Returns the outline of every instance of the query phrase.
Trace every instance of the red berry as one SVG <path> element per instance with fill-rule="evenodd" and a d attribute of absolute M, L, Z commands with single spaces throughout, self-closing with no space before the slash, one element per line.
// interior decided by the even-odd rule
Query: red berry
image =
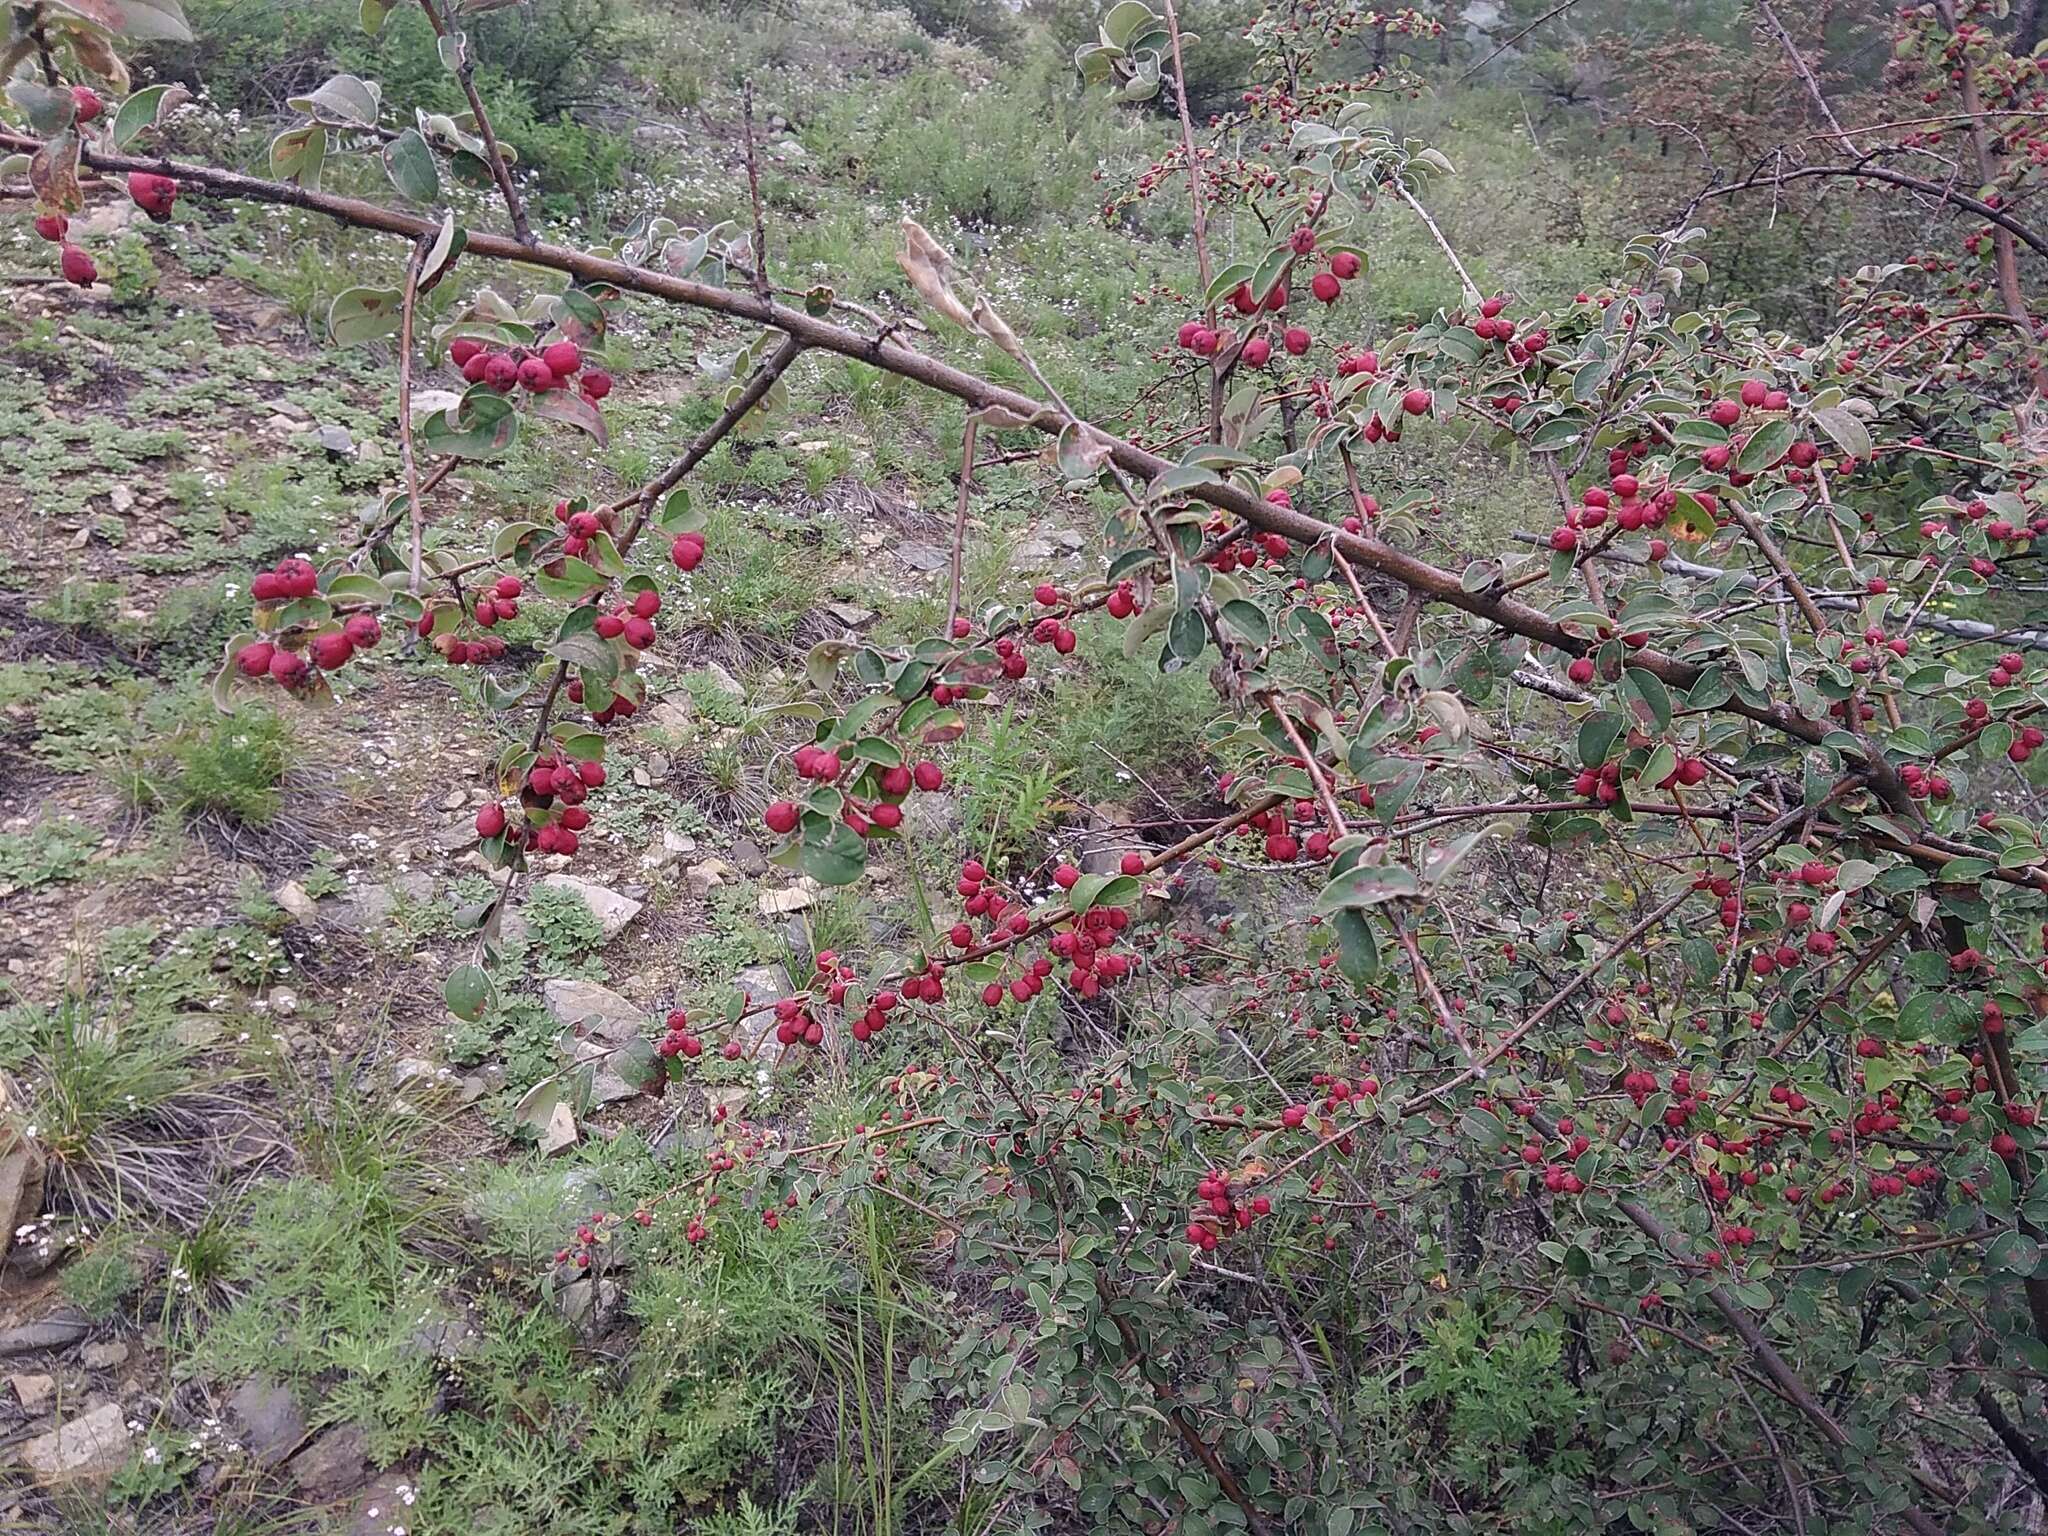
<path fill-rule="evenodd" d="M 318 636 L 313 642 L 311 650 L 313 660 L 323 671 L 332 671 L 346 664 L 353 654 L 354 648 L 344 631 L 333 631 Z"/>
<path fill-rule="evenodd" d="M 594 403 L 603 400 L 612 389 L 612 380 L 608 373 L 594 369 L 584 373 L 580 382 L 581 391 L 587 399 Z"/>
<path fill-rule="evenodd" d="M 764 812 L 764 821 L 770 830 L 778 835 L 788 835 L 797 825 L 800 811 L 793 801 L 779 800 L 770 804 Z"/>
<path fill-rule="evenodd" d="M 503 806 L 495 801 L 480 808 L 475 817 L 475 828 L 479 837 L 486 839 L 496 838 L 505 832 L 507 820 Z"/>
<path fill-rule="evenodd" d="M 276 649 L 270 642 L 258 641 L 241 647 L 235 654 L 235 666 L 245 675 L 252 678 L 259 678 L 268 674 Z"/>
<path fill-rule="evenodd" d="M 89 287 L 97 281 L 98 273 L 95 264 L 87 253 L 75 245 L 64 244 L 60 254 L 60 271 L 65 281 L 82 288 Z"/>
<path fill-rule="evenodd" d="M 566 378 L 578 372 L 582 365 L 582 357 L 579 347 L 573 342 L 565 340 L 551 344 L 541 352 L 541 360 L 556 379 Z"/>

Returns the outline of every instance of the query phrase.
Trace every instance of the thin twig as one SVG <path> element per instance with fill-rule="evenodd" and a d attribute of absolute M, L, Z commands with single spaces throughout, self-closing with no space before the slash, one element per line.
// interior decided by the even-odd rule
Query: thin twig
<path fill-rule="evenodd" d="M 412 416 L 412 383 L 415 318 L 419 285 L 429 244 L 424 238 L 415 244 L 407 264 L 402 297 L 399 350 L 398 431 L 410 529 L 408 590 L 415 598 L 421 593 L 424 525 L 424 512 L 415 449 Z"/>

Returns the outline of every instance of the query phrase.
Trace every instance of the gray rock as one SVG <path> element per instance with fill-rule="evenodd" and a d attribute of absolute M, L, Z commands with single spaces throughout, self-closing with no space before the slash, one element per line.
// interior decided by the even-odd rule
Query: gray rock
<path fill-rule="evenodd" d="M 450 1070 L 419 1057 L 408 1057 L 396 1062 L 392 1069 L 393 1088 L 399 1096 L 416 1104 L 450 1096 L 457 1092 L 458 1084 L 455 1075 Z"/>
<path fill-rule="evenodd" d="M 260 1465 L 271 1466 L 288 1457 L 304 1438 L 308 1428 L 288 1388 L 260 1375 L 252 1375 L 241 1383 L 227 1401 L 226 1409 L 238 1440 Z"/>
<path fill-rule="evenodd" d="M 415 1329 L 408 1341 L 408 1350 L 445 1362 L 472 1357 L 483 1345 L 482 1335 L 466 1316 L 455 1316 L 430 1321 Z"/>
<path fill-rule="evenodd" d="M 356 1500 L 357 1511 L 353 1523 L 346 1528 L 347 1536 L 390 1536 L 396 1528 L 413 1529 L 412 1509 L 403 1491 L 416 1487 L 418 1474 L 395 1470 L 381 1473 L 365 1487 Z M 483 1512 L 479 1510 L 473 1513 L 480 1527 Z"/>
<path fill-rule="evenodd" d="M 84 1314 L 73 1311 L 58 1312 L 42 1319 L 0 1331 L 0 1356 L 4 1356 L 65 1347 L 81 1339 L 89 1332 L 91 1324 Z"/>
<path fill-rule="evenodd" d="M 758 878 L 766 874 L 770 866 L 762 849 L 752 839 L 739 839 L 731 849 L 733 861 L 741 873 L 749 878 Z"/>
<path fill-rule="evenodd" d="M 40 1414 L 53 1400 L 57 1385 L 55 1377 L 47 1374 L 17 1374 L 8 1377 L 8 1383 L 22 1408 L 32 1414 Z"/>
<path fill-rule="evenodd" d="M 549 1155 L 570 1146 L 578 1140 L 579 1132 L 571 1107 L 566 1102 L 555 1104 L 539 1134 L 537 1145 L 542 1155 Z"/>
<path fill-rule="evenodd" d="M 614 1044 L 646 1034 L 651 1026 L 647 1012 L 617 992 L 593 982 L 568 978 L 551 978 L 543 981 L 542 998 L 551 1017 L 566 1029 L 585 1024 L 591 1034 Z"/>
<path fill-rule="evenodd" d="M 321 449 L 331 455 L 338 457 L 352 457 L 355 447 L 353 438 L 346 428 L 338 425 L 329 425 L 318 428 L 316 440 Z"/>
<path fill-rule="evenodd" d="M 89 1344 L 80 1351 L 80 1362 L 87 1368 L 99 1370 L 112 1370 L 126 1363 L 130 1353 L 128 1345 L 118 1340 Z"/>
<path fill-rule="evenodd" d="M 272 894 L 278 906 L 296 921 L 306 923 L 314 921 L 319 913 L 319 905 L 297 880 L 283 882 Z"/>
<path fill-rule="evenodd" d="M 329 1428 L 289 1462 L 289 1470 L 299 1490 L 309 1499 L 321 1502 L 337 1499 L 352 1493 L 363 1485 L 369 1474 L 365 1431 L 357 1424 L 346 1423 Z"/>
<path fill-rule="evenodd" d="M 384 884 L 371 884 L 355 888 L 346 894 L 321 901 L 318 905 L 318 920 L 325 926 L 349 933 L 364 934 L 374 932 L 385 924 L 396 905 L 397 897 L 392 887 Z"/>
<path fill-rule="evenodd" d="M 861 627 L 876 619 L 876 611 L 848 603 L 828 602 L 823 605 L 824 611 L 840 622 L 850 627 Z"/>
<path fill-rule="evenodd" d="M 723 859 L 712 858 L 690 867 L 685 871 L 685 885 L 692 897 L 702 902 L 711 889 L 738 880 L 740 872 L 734 865 Z"/>
<path fill-rule="evenodd" d="M 696 675 L 707 677 L 716 691 L 733 699 L 744 699 L 745 687 L 721 664 L 715 661 L 708 661 L 696 670 Z"/>
<path fill-rule="evenodd" d="M 951 840 L 960 831 L 960 815 L 955 795 L 942 793 L 934 794 L 913 794 L 904 803 L 904 832 L 913 841 Z"/>
<path fill-rule="evenodd" d="M 45 1158 L 41 1149 L 31 1138 L 7 1131 L 5 1150 L 0 1156 L 0 1223 L 0 1253 L 6 1253 L 13 1242 L 13 1235 L 34 1222 L 41 1211 L 45 1181 Z M 6 1103 L 5 1089 L 0 1087 L 0 1107 Z"/>
<path fill-rule="evenodd" d="M 1026 565 L 1042 565 L 1053 559 L 1056 552 L 1053 545 L 1045 539 L 1028 539 L 1021 542 L 1015 546 L 1014 554 L 1016 562 Z"/>
<path fill-rule="evenodd" d="M 608 1279 L 592 1279 L 587 1277 L 571 1281 L 556 1292 L 555 1303 L 565 1320 L 586 1339 L 594 1339 L 606 1332 L 621 1312 L 624 1296 L 622 1287 Z"/>
<path fill-rule="evenodd" d="M 598 922 L 604 939 L 609 941 L 623 931 L 643 909 L 643 904 L 607 887 L 569 875 L 556 873 L 546 876 L 539 882 L 542 886 L 568 891 L 580 897 Z"/>
<path fill-rule="evenodd" d="M 107 1480 L 128 1461 L 130 1436 L 121 1404 L 110 1401 L 95 1407 L 48 1433 L 23 1443 L 19 1458 L 39 1483 L 48 1488 Z"/>
<path fill-rule="evenodd" d="M 900 560 L 912 570 L 920 572 L 932 572 L 947 568 L 950 560 L 949 554 L 931 545 L 913 541 L 896 544 L 894 552 Z"/>

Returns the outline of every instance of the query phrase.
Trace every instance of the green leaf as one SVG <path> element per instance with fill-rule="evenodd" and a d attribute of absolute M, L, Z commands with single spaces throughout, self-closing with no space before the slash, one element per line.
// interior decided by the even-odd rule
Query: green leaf
<path fill-rule="evenodd" d="M 1421 884 L 1414 872 L 1401 865 L 1370 864 L 1357 866 L 1332 878 L 1317 898 L 1314 911 L 1326 917 L 1339 910 L 1369 908 L 1397 899 L 1420 896 Z"/>
<path fill-rule="evenodd" d="M 446 274 L 466 246 L 467 232 L 456 224 L 453 210 L 445 215 L 440 229 L 422 264 L 420 282 L 421 293 L 431 290 Z"/>
<path fill-rule="evenodd" d="M 425 452 L 475 459 L 494 458 L 509 450 L 517 435 L 519 417 L 512 403 L 480 384 L 471 389 L 455 409 L 428 417 L 417 432 L 420 446 Z"/>
<path fill-rule="evenodd" d="M 551 389 L 529 400 L 529 409 L 536 417 L 568 423 L 589 434 L 600 448 L 608 446 L 608 432 L 602 415 L 595 404 L 587 400 L 578 392 L 567 389 Z"/>
<path fill-rule="evenodd" d="M 479 966 L 467 963 L 451 973 L 444 984 L 444 999 L 450 1011 L 464 1021 L 475 1022 L 494 1004 L 497 995 L 489 975 Z"/>
<path fill-rule="evenodd" d="M 118 5 L 102 0 L 63 0 L 64 7 L 87 17 L 115 35 L 138 41 L 190 42 L 195 41 L 178 0 L 121 0 Z"/>
<path fill-rule="evenodd" d="M 614 645 L 588 630 L 558 638 L 546 648 L 546 654 L 568 663 L 606 683 L 616 677 L 619 669 L 619 657 Z"/>
<path fill-rule="evenodd" d="M 134 92 L 124 100 L 115 115 L 111 130 L 112 141 L 116 148 L 126 148 L 144 131 L 156 125 L 164 111 L 189 97 L 189 93 L 181 86 L 174 83 L 148 86 Z"/>
<path fill-rule="evenodd" d="M 397 0 L 359 0 L 359 22 L 364 32 L 373 38 L 379 35 L 391 10 L 395 8 Z"/>
<path fill-rule="evenodd" d="M 833 887 L 848 885 L 861 878 L 866 869 L 866 843 L 848 827 L 839 824 L 830 842 L 822 845 L 806 842 L 798 846 L 797 867 L 824 886 Z"/>
<path fill-rule="evenodd" d="M 1837 405 L 1812 410 L 1812 420 L 1846 453 L 1860 461 L 1867 461 L 1872 455 L 1873 445 L 1869 430 L 1861 418 L 1845 406 Z"/>
<path fill-rule="evenodd" d="M 1789 421 L 1777 420 L 1765 424 L 1753 433 L 1736 458 L 1735 468 L 1745 474 L 1761 474 L 1784 457 L 1797 438 L 1797 427 Z"/>
<path fill-rule="evenodd" d="M 1224 622 L 1254 647 L 1262 647 L 1271 641 L 1271 627 L 1264 610 L 1258 604 L 1246 599 L 1229 599 L 1221 606 L 1220 615 Z"/>
<path fill-rule="evenodd" d="M 1628 687 L 1650 713 L 1659 731 L 1669 729 L 1672 716 L 1672 702 L 1668 691 L 1660 679 L 1645 669 L 1630 667 L 1623 674 Z"/>
<path fill-rule="evenodd" d="M 396 289 L 357 287 L 344 290 L 331 303 L 328 314 L 328 328 L 332 339 L 339 345 L 351 345 L 381 337 L 396 330 L 400 320 L 403 295 Z M 453 451 L 443 448 L 435 451 L 446 452 Z"/>
<path fill-rule="evenodd" d="M 342 74 L 330 78 L 310 94 L 289 99 L 287 105 L 304 115 L 337 127 L 364 129 L 375 128 L 381 111 L 381 91 L 376 84 L 348 74 Z"/>
<path fill-rule="evenodd" d="M 1337 936 L 1339 966 L 1353 986 L 1361 991 L 1373 984 L 1380 971 L 1381 959 L 1377 938 L 1369 920 L 1361 911 L 1347 907 L 1332 914 L 1330 923 Z"/>
<path fill-rule="evenodd" d="M 383 148 L 382 159 L 389 179 L 401 196 L 416 203 L 431 204 L 438 200 L 440 185 L 439 169 L 431 150 L 416 128 L 408 128 Z"/>
<path fill-rule="evenodd" d="M 1577 740 L 1578 751 L 1582 766 L 1596 768 L 1604 764 L 1615 741 L 1627 723 L 1619 714 L 1602 710 L 1588 718 L 1580 727 Z"/>
<path fill-rule="evenodd" d="M 38 138 L 51 139 L 72 125 L 76 113 L 76 103 L 69 87 L 46 85 L 28 78 L 17 78 L 6 85 L 5 94 L 25 115 L 30 131 Z"/>
<path fill-rule="evenodd" d="M 272 140 L 269 150 L 271 173 L 274 179 L 293 183 L 310 190 L 319 190 L 327 147 L 327 127 L 315 122 L 296 125 L 280 133 Z"/>
<path fill-rule="evenodd" d="M 1141 889 L 1139 879 L 1119 874 L 1114 876 L 1084 874 L 1068 892 L 1068 908 L 1077 915 L 1085 913 L 1095 907 L 1125 907 L 1137 899 Z"/>

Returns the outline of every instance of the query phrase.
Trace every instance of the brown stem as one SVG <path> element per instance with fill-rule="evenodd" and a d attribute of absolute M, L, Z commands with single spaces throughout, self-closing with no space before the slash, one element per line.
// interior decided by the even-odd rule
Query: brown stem
<path fill-rule="evenodd" d="M 910 349 L 758 297 L 546 243 L 529 246 L 478 231 L 469 240 L 466 253 L 478 259 L 520 261 L 685 305 L 776 326 L 805 345 L 853 357 L 978 407 L 994 406 L 1038 431 L 1054 435 L 1067 423 L 1066 415 L 1039 401 Z M 1589 642 L 1549 614 L 1500 592 L 1466 592 L 1459 575 L 1370 535 L 1339 532 L 1307 513 L 1268 501 L 1221 479 L 1194 487 L 1188 494 L 1259 528 L 1308 546 L 1328 540 L 1352 561 L 1408 587 L 1412 592 L 1486 620 L 1499 628 L 1574 656 L 1586 653 Z M 415 238 L 435 227 L 426 219 L 375 204 L 186 162 L 105 154 L 88 148 L 83 161 L 103 171 L 145 170 L 176 176 L 193 190 L 322 212 L 356 226 Z M 1815 745 L 1829 729 L 1786 705 L 1756 706 L 1736 698 L 1724 710 Z M 1169 460 L 1105 433 L 1112 463 L 1147 483 L 1172 467 Z M 1690 689 L 1702 674 L 1698 666 L 1646 647 L 1631 660 L 1671 688 Z M 0 147 L 33 150 L 36 140 L 0 131 Z"/>
<path fill-rule="evenodd" d="M 466 37 L 455 33 L 456 60 L 454 72 L 470 108 L 486 152 L 487 163 L 510 216 L 516 238 L 521 245 L 531 246 L 535 238 L 486 111 L 473 79 L 474 68 Z M 445 41 L 452 36 L 433 0 L 418 0 L 438 40 Z"/>
<path fill-rule="evenodd" d="M 1877 165 L 1875 164 L 1807 166 L 1778 170 L 1767 176 L 1752 175 L 1743 181 L 1709 189 L 1701 195 L 1703 199 L 1721 198 L 1756 189 L 1776 189 L 1791 182 L 1813 177 L 1847 177 L 1878 181 L 1932 197 L 1984 219 L 2024 242 L 2044 257 L 2048 257 L 2048 240 L 2005 212 L 1952 187 Z"/>
<path fill-rule="evenodd" d="M 954 627 L 959 615 L 962 592 L 962 568 L 968 516 L 970 488 L 974 470 L 978 421 L 974 414 L 969 413 L 966 419 L 963 436 L 962 460 L 949 569 L 949 594 L 946 625 L 947 638 L 952 638 Z"/>
<path fill-rule="evenodd" d="M 409 528 L 409 592 L 416 597 L 421 593 L 424 523 L 421 482 L 417 467 L 412 418 L 412 386 L 415 319 L 419 284 L 428 247 L 424 238 L 415 245 L 407 265 L 402 298 L 399 348 L 398 423 L 400 452 L 407 497 Z"/>
<path fill-rule="evenodd" d="M 1165 1417 L 1221 1490 L 1243 1512 L 1249 1529 L 1258 1536 L 1269 1536 L 1272 1527 L 1199 1430 L 1169 1383 L 1156 1379 L 1149 1360 L 1130 1321 L 1114 1310 L 1116 1297 L 1101 1267 L 1095 1268 L 1095 1284 L 1105 1313 L 1110 1319 L 1126 1353 L 1146 1381 Z"/>
<path fill-rule="evenodd" d="M 746 175 L 749 188 L 753 238 L 753 288 L 758 297 L 768 299 L 771 287 L 767 267 L 764 209 L 759 180 L 753 113 L 753 85 L 749 80 L 743 88 L 742 107 Z"/>

